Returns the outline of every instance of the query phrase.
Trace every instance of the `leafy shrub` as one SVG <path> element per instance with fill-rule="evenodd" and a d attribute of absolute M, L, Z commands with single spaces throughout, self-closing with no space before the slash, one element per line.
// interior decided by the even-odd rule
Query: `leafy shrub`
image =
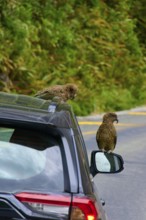
<path fill-rule="evenodd" d="M 94 112 L 109 111 L 118 111 L 132 107 L 141 104 L 145 104 L 146 92 L 146 82 L 145 78 L 146 74 L 145 53 L 146 55 L 145 38 L 145 28 L 144 23 L 146 17 L 144 13 L 143 6 L 144 0 L 132 2 L 129 0 L 120 1 L 116 0 L 106 1 L 108 0 L 78 0 L 67 1 L 56 0 L 52 1 L 44 0 L 24 0 L 0 0 L 0 16 L 1 20 L 0 27 L 0 36 L 1 40 L 0 49 L 0 89 L 4 91 L 22 93 L 33 95 L 38 90 L 51 85 L 58 84 L 64 84 L 68 82 L 77 84 L 79 88 L 79 93 L 75 101 L 70 101 L 77 115 L 86 115 Z"/>

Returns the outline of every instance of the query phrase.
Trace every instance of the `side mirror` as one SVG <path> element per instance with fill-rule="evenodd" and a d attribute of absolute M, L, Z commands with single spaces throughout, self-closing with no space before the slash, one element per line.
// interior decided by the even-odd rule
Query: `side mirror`
<path fill-rule="evenodd" d="M 93 177 L 98 173 L 116 173 L 121 172 L 124 168 L 123 164 L 124 164 L 123 158 L 119 155 L 118 154 L 105 152 L 99 151 L 93 151 L 91 154 L 91 161 L 90 172 L 93 176 Z"/>

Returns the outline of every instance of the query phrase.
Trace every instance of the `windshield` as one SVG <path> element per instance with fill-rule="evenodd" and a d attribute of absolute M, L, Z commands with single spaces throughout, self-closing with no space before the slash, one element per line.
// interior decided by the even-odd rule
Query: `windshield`
<path fill-rule="evenodd" d="M 60 139 L 52 135 L 35 130 L 31 130 L 16 128 L 0 128 L 0 192 L 13 192 L 27 190 L 48 191 L 52 190 L 56 191 L 63 191 L 64 187 L 62 157 L 60 143 Z"/>

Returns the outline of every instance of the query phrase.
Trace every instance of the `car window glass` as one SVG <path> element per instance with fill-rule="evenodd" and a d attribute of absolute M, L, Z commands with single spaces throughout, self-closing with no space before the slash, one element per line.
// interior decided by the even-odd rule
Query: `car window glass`
<path fill-rule="evenodd" d="M 64 178 L 62 160 L 61 147 L 59 143 L 52 135 L 50 136 L 46 134 L 34 131 L 20 130 L 22 131 L 15 131 L 19 129 L 11 128 L 1 128 L 0 131 L 0 187 L 1 191 L 12 192 L 22 190 L 37 190 L 50 191 L 55 190 L 64 191 Z"/>
<path fill-rule="evenodd" d="M 46 161 L 46 152 L 38 151 L 34 149 L 30 148 L 15 144 L 7 142 L 0 141 L 0 178 L 13 179 L 19 180 L 21 179 L 25 179 L 36 175 L 43 171 Z"/>

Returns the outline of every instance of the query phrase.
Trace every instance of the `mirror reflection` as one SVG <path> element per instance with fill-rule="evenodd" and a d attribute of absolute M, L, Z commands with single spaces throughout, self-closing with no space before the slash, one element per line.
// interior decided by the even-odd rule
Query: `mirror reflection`
<path fill-rule="evenodd" d="M 120 170 L 121 168 L 121 163 L 120 158 L 115 155 L 111 153 L 103 152 L 97 152 L 95 155 L 96 167 L 99 172 L 116 172 Z"/>

